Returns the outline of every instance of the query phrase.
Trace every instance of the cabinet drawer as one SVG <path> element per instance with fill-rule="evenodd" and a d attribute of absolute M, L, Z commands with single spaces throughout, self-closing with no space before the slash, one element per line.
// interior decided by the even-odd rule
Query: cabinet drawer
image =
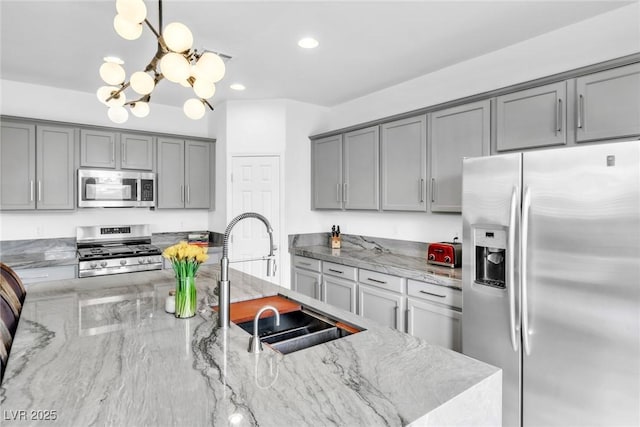
<path fill-rule="evenodd" d="M 404 280 L 403 278 L 386 274 L 368 270 L 360 269 L 358 282 L 369 284 L 381 288 L 400 293 L 403 293 L 403 288 Z"/>
<path fill-rule="evenodd" d="M 338 277 L 344 278 L 349 280 L 356 281 L 357 279 L 357 268 L 334 263 L 324 261 L 322 270 L 324 274 L 332 275 Z"/>
<path fill-rule="evenodd" d="M 319 272 L 321 271 L 321 261 L 316 259 L 294 255 L 293 260 L 293 265 L 296 267 Z"/>
<path fill-rule="evenodd" d="M 462 292 L 456 289 L 446 287 L 409 279 L 407 286 L 407 291 L 408 295 L 432 301 L 453 307 L 462 308 Z"/>
<path fill-rule="evenodd" d="M 76 266 L 74 265 L 65 266 L 43 267 L 38 268 L 16 269 L 15 271 L 25 285 L 33 283 L 57 280 L 70 279 L 75 279 L 77 276 Z"/>

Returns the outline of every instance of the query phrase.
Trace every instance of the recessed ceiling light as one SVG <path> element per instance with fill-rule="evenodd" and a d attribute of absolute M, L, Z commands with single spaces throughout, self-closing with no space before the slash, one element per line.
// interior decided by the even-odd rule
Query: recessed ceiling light
<path fill-rule="evenodd" d="M 309 37 L 305 37 L 307 38 L 303 38 L 298 41 L 298 46 L 303 47 L 301 48 L 309 49 L 316 48 L 319 44 L 319 43 L 316 39 Z"/>
<path fill-rule="evenodd" d="M 124 63 L 124 61 L 118 57 L 112 56 L 106 56 L 102 59 L 106 62 L 115 63 L 121 65 L 125 64 Z"/>
<path fill-rule="evenodd" d="M 237 91 L 242 91 L 246 89 L 246 88 L 243 84 L 239 83 L 234 83 L 230 85 L 230 88 Z"/>

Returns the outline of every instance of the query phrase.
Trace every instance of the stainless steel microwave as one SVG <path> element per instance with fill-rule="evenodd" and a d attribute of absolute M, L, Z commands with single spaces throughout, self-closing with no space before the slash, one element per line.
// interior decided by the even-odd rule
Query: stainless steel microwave
<path fill-rule="evenodd" d="M 78 169 L 78 207 L 155 207 L 156 195 L 156 187 L 155 174 L 150 172 L 118 171 L 83 169 Z"/>

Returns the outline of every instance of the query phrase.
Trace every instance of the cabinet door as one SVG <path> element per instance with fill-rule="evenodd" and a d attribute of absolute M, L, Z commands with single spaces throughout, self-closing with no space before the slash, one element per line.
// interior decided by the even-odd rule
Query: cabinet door
<path fill-rule="evenodd" d="M 324 275 L 322 280 L 322 300 L 331 305 L 353 313 L 356 313 L 356 290 L 357 284 L 355 282 Z"/>
<path fill-rule="evenodd" d="M 419 300 L 412 298 L 408 298 L 407 302 L 408 318 L 407 332 L 411 335 L 424 339 L 430 343 L 438 345 L 460 352 L 461 348 L 461 313 L 455 309 L 424 301 Z"/>
<path fill-rule="evenodd" d="M 382 325 L 404 331 L 404 297 L 400 294 L 387 291 L 360 283 L 358 294 L 358 314 L 364 317 L 375 321 Z"/>
<path fill-rule="evenodd" d="M 80 131 L 80 166 L 85 167 L 116 168 L 116 153 L 118 137 L 117 133 L 105 131 L 82 129 Z"/>
<path fill-rule="evenodd" d="M 35 125 L 9 122 L 1 122 L 0 151 L 0 209 L 7 210 L 35 209 L 35 186 L 36 134 Z"/>
<path fill-rule="evenodd" d="M 382 192 L 382 210 L 426 211 L 427 146 L 426 125 L 426 115 L 383 124 L 381 142 Z"/>
<path fill-rule="evenodd" d="M 576 79 L 577 99 L 576 137 L 577 141 L 584 141 L 640 135 L 640 64 L 631 65 L 593 74 Z"/>
<path fill-rule="evenodd" d="M 185 141 L 185 189 L 186 187 L 185 204 L 185 208 L 210 208 L 211 202 L 211 177 L 212 175 L 210 158 L 212 144 L 205 142 Z"/>
<path fill-rule="evenodd" d="M 368 128 L 351 132 L 344 135 L 344 175 L 343 200 L 345 209 L 358 209 L 379 210 L 379 194 L 380 190 L 379 181 L 379 126 Z"/>
<path fill-rule="evenodd" d="M 158 195 L 157 208 L 184 208 L 184 141 L 175 139 L 163 138 L 159 138 L 157 148 L 158 157 L 157 166 L 158 170 L 157 179 L 157 189 Z"/>
<path fill-rule="evenodd" d="M 342 136 L 338 135 L 317 140 L 312 142 L 312 208 L 317 209 L 340 209 L 342 205 Z"/>
<path fill-rule="evenodd" d="M 131 134 L 120 134 L 120 165 L 121 169 L 149 170 L 153 170 L 153 137 L 145 135 Z"/>
<path fill-rule="evenodd" d="M 75 165 L 76 133 L 74 128 L 57 126 L 43 126 L 37 125 L 36 149 L 37 157 L 36 189 L 37 209 L 74 209 L 75 205 L 75 185 Z"/>
<path fill-rule="evenodd" d="M 566 81 L 538 87 L 497 97 L 496 103 L 497 111 L 496 151 L 521 150 L 531 148 L 562 145 L 566 145 Z"/>
<path fill-rule="evenodd" d="M 431 188 L 431 212 L 461 212 L 462 194 L 462 161 L 464 157 L 476 157 L 489 155 L 490 131 L 490 100 L 478 102 L 435 112 L 430 115 L 430 142 Z"/>
<path fill-rule="evenodd" d="M 321 294 L 320 289 L 322 275 L 318 273 L 298 268 L 292 268 L 292 289 L 311 298 L 320 299 Z"/>

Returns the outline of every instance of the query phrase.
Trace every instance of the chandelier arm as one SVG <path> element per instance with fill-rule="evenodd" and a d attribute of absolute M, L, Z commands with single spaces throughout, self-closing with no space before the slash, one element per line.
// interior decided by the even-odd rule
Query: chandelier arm
<path fill-rule="evenodd" d="M 110 101 L 112 99 L 119 97 L 120 93 L 121 93 L 127 88 L 130 86 L 130 82 L 125 82 L 127 83 L 122 84 L 122 87 L 116 91 L 112 92 L 111 95 L 104 101 L 106 102 Z"/>
<path fill-rule="evenodd" d="M 162 34 L 163 22 L 162 4 L 162 0 L 158 0 L 159 14 L 159 29 L 160 35 Z"/>
<path fill-rule="evenodd" d="M 202 99 L 203 103 L 207 105 L 210 109 L 212 112 L 214 109 L 214 108 L 206 99 Z"/>
<path fill-rule="evenodd" d="M 159 38 L 161 36 L 159 32 L 155 29 L 146 17 L 144 21 L 148 27 L 154 34 L 156 38 Z"/>

